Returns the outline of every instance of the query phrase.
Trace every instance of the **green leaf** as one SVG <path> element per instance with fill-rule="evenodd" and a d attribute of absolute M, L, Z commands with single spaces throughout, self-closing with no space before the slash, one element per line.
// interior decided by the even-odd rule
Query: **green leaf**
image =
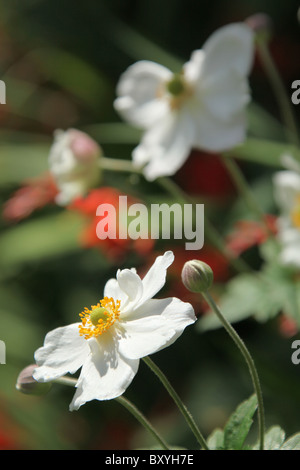
<path fill-rule="evenodd" d="M 96 110 L 98 110 L 102 102 L 107 100 L 107 93 L 110 86 L 106 78 L 101 73 L 101 72 L 80 58 L 63 50 L 54 48 L 42 48 L 35 50 L 29 54 L 29 58 L 37 62 L 44 73 L 47 74 L 47 78 L 55 82 L 68 91 Z"/>
<path fill-rule="evenodd" d="M 280 450 L 300 450 L 300 433 L 297 433 L 284 442 L 284 443 L 280 448 Z"/>
<path fill-rule="evenodd" d="M 252 101 L 250 102 L 247 108 L 247 113 L 248 129 L 249 135 L 254 136 L 258 138 L 268 139 L 278 141 L 285 141 L 285 130 L 281 123 L 275 118 L 259 104 Z"/>
<path fill-rule="evenodd" d="M 21 143 L 17 144 L 3 144 L 0 148 L 0 184 L 15 183 L 19 183 L 24 180 L 32 178 L 39 175 L 48 169 L 47 159 L 50 145 L 38 143 L 36 144 Z"/>
<path fill-rule="evenodd" d="M 224 449 L 224 432 L 220 429 L 215 429 L 212 434 L 208 437 L 207 442 L 208 446 L 210 450 L 220 450 Z"/>
<path fill-rule="evenodd" d="M 218 302 L 220 308 L 223 314 L 230 323 L 235 323 L 243 320 L 253 315 L 257 308 L 257 299 L 260 292 L 260 288 L 254 277 L 250 274 L 241 274 L 228 283 L 223 294 Z M 207 331 L 221 327 L 221 323 L 216 315 L 211 311 L 198 320 L 197 324 L 200 331 Z"/>
<path fill-rule="evenodd" d="M 116 45 L 135 60 L 148 60 L 157 62 L 167 67 L 174 72 L 180 72 L 182 66 L 185 61 L 168 52 L 129 26 L 113 17 L 113 21 L 110 22 L 110 27 L 108 33 L 110 33 L 109 38 Z"/>
<path fill-rule="evenodd" d="M 14 227 L 3 233 L 0 239 L 0 263 L 1 269 L 9 268 L 30 262 L 49 259 L 51 257 L 69 253 L 80 249 L 79 240 L 79 235 L 84 223 L 84 219 L 76 214 L 68 211 L 35 219 L 29 220 Z"/>
<path fill-rule="evenodd" d="M 265 433 L 264 446 L 264 450 L 279 450 L 283 443 L 285 439 L 285 431 L 279 426 L 273 426 Z M 253 446 L 252 450 L 259 450 L 260 446 L 258 442 Z"/>
<path fill-rule="evenodd" d="M 241 450 L 251 427 L 253 421 L 252 419 L 257 407 L 257 400 L 256 395 L 250 396 L 250 398 L 239 405 L 234 413 L 232 414 L 227 423 L 224 430 L 224 446 L 226 450 Z"/>
<path fill-rule="evenodd" d="M 300 327 L 300 281 L 295 278 L 293 269 L 287 268 L 279 264 L 276 259 L 265 264 L 261 271 L 257 273 L 244 273 L 237 276 L 227 283 L 218 301 L 219 307 L 226 318 L 230 323 L 238 322 L 250 317 L 260 322 L 265 322 L 273 318 L 282 311 L 294 318 Z M 201 332 L 215 329 L 220 327 L 221 323 L 213 312 L 209 311 L 208 313 L 198 320 L 197 326 Z M 269 256 L 272 251 L 270 244 L 265 251 L 269 250 Z"/>
<path fill-rule="evenodd" d="M 98 139 L 101 144 L 113 143 L 114 144 L 137 144 L 141 138 L 142 132 L 138 129 L 132 126 L 125 123 L 120 122 L 112 123 L 104 123 L 88 125 L 81 129 L 96 139 Z"/>
<path fill-rule="evenodd" d="M 269 140 L 250 138 L 245 141 L 245 143 L 227 152 L 226 155 L 232 157 L 264 165 L 275 167 L 282 167 L 281 159 L 283 155 L 287 153 L 293 155 L 295 159 L 300 160 L 300 155 L 299 150 L 295 147 L 289 144 L 276 142 Z"/>

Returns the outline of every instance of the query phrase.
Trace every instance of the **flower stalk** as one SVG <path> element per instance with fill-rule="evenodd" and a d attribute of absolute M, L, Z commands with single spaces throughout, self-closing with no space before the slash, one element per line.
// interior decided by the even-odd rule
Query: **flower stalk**
<path fill-rule="evenodd" d="M 256 41 L 257 49 L 263 65 L 265 72 L 268 77 L 278 102 L 281 113 L 282 119 L 286 127 L 287 140 L 298 146 L 300 145 L 294 113 L 290 102 L 290 98 L 287 93 L 279 73 L 270 53 L 267 39 L 262 36 L 258 36 Z"/>
<path fill-rule="evenodd" d="M 268 236 L 273 237 L 273 234 L 268 225 L 266 221 L 264 213 L 254 196 L 244 176 L 239 167 L 231 157 L 227 157 L 225 153 L 223 156 L 223 161 L 233 180 L 241 196 L 245 202 L 249 209 L 258 220 L 262 222 L 267 232 Z"/>
<path fill-rule="evenodd" d="M 156 440 L 159 444 L 163 450 L 170 450 L 170 448 L 163 438 L 160 435 L 153 426 L 147 419 L 133 403 L 123 396 L 120 396 L 114 399 L 117 402 L 127 409 L 140 423 Z M 75 387 L 77 380 L 73 378 L 64 376 L 54 380 L 54 382 L 64 385 Z"/>
<path fill-rule="evenodd" d="M 156 364 L 148 357 L 144 357 L 143 360 L 152 371 L 159 379 L 164 386 L 182 414 L 193 433 L 197 440 L 203 450 L 209 450 L 208 446 L 205 440 L 193 418 L 191 414 L 186 407 L 177 393 L 172 386 L 167 378 Z"/>
<path fill-rule="evenodd" d="M 207 292 L 202 292 L 202 294 L 207 303 L 217 316 L 220 321 L 227 332 L 233 340 L 240 350 L 248 366 L 249 370 L 252 380 L 255 393 L 257 397 L 258 405 L 258 418 L 259 432 L 260 450 L 264 450 L 264 428 L 265 426 L 264 409 L 262 392 L 258 375 L 255 364 L 252 357 L 245 344 L 236 331 L 224 316 L 218 307 L 210 294 L 206 291 Z"/>

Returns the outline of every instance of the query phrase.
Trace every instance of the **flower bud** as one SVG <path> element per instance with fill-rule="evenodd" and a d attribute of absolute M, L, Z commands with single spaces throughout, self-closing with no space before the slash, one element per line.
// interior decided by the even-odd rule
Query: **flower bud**
<path fill-rule="evenodd" d="M 199 293 L 206 292 L 211 286 L 213 282 L 214 275 L 212 269 L 206 263 L 199 260 L 189 260 L 183 267 L 181 276 L 183 283 L 188 290 L 195 293 Z"/>
<path fill-rule="evenodd" d="M 52 385 L 50 382 L 46 383 L 42 383 L 38 382 L 34 379 L 32 375 L 37 366 L 36 364 L 32 364 L 23 369 L 20 373 L 17 379 L 16 385 L 16 389 L 21 392 L 25 394 L 38 395 L 42 395 L 47 393 L 50 389 Z"/>
<path fill-rule="evenodd" d="M 262 39 L 268 41 L 270 40 L 272 33 L 273 28 L 273 24 L 271 18 L 266 14 L 262 13 L 258 13 L 248 17 L 245 21 L 245 22 L 254 32 L 257 36 L 257 39 Z"/>
<path fill-rule="evenodd" d="M 57 130 L 54 135 L 54 142 L 50 150 L 49 159 L 49 168 L 55 180 L 59 193 L 56 198 L 56 202 L 60 205 L 66 205 L 76 198 L 85 195 L 86 192 L 97 183 L 100 175 L 100 171 L 99 160 L 102 152 L 100 146 L 90 137 L 85 133 L 75 129 L 70 129 L 66 131 Z"/>

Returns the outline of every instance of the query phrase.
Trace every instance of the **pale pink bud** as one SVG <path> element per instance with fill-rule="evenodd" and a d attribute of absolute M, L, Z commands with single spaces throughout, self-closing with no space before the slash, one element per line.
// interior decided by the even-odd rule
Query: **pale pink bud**
<path fill-rule="evenodd" d="M 188 290 L 195 293 L 199 293 L 206 292 L 211 286 L 213 282 L 214 277 L 213 272 L 209 265 L 199 260 L 190 260 L 184 264 L 181 275 L 183 283 Z"/>
<path fill-rule="evenodd" d="M 42 395 L 47 393 L 50 389 L 52 385 L 51 383 L 42 383 L 38 382 L 34 379 L 32 375 L 37 366 L 36 364 L 31 364 L 22 370 L 17 378 L 16 389 L 21 392 L 26 394 L 37 395 Z"/>

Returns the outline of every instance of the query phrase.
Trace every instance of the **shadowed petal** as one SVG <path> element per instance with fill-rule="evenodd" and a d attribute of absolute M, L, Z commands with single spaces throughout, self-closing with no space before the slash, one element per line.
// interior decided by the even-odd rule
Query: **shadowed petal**
<path fill-rule="evenodd" d="M 178 112 L 173 112 L 166 116 L 164 120 L 158 121 L 150 130 L 146 132 L 139 146 L 134 149 L 132 156 L 135 164 L 138 165 L 148 163 L 143 171 L 146 178 L 151 181 L 160 176 L 172 175 L 180 168 L 188 157 L 195 137 L 195 127 L 192 119 L 189 113 L 182 110 Z"/>
<path fill-rule="evenodd" d="M 92 353 L 83 365 L 77 385 L 77 390 L 70 405 L 70 410 L 76 410 L 85 403 L 92 400 L 107 400 L 115 398 L 123 394 L 132 381 L 138 370 L 139 362 L 138 360 L 125 359 L 118 351 L 116 342 L 109 332 L 105 333 L 99 340 L 93 339 L 89 341 Z"/>

